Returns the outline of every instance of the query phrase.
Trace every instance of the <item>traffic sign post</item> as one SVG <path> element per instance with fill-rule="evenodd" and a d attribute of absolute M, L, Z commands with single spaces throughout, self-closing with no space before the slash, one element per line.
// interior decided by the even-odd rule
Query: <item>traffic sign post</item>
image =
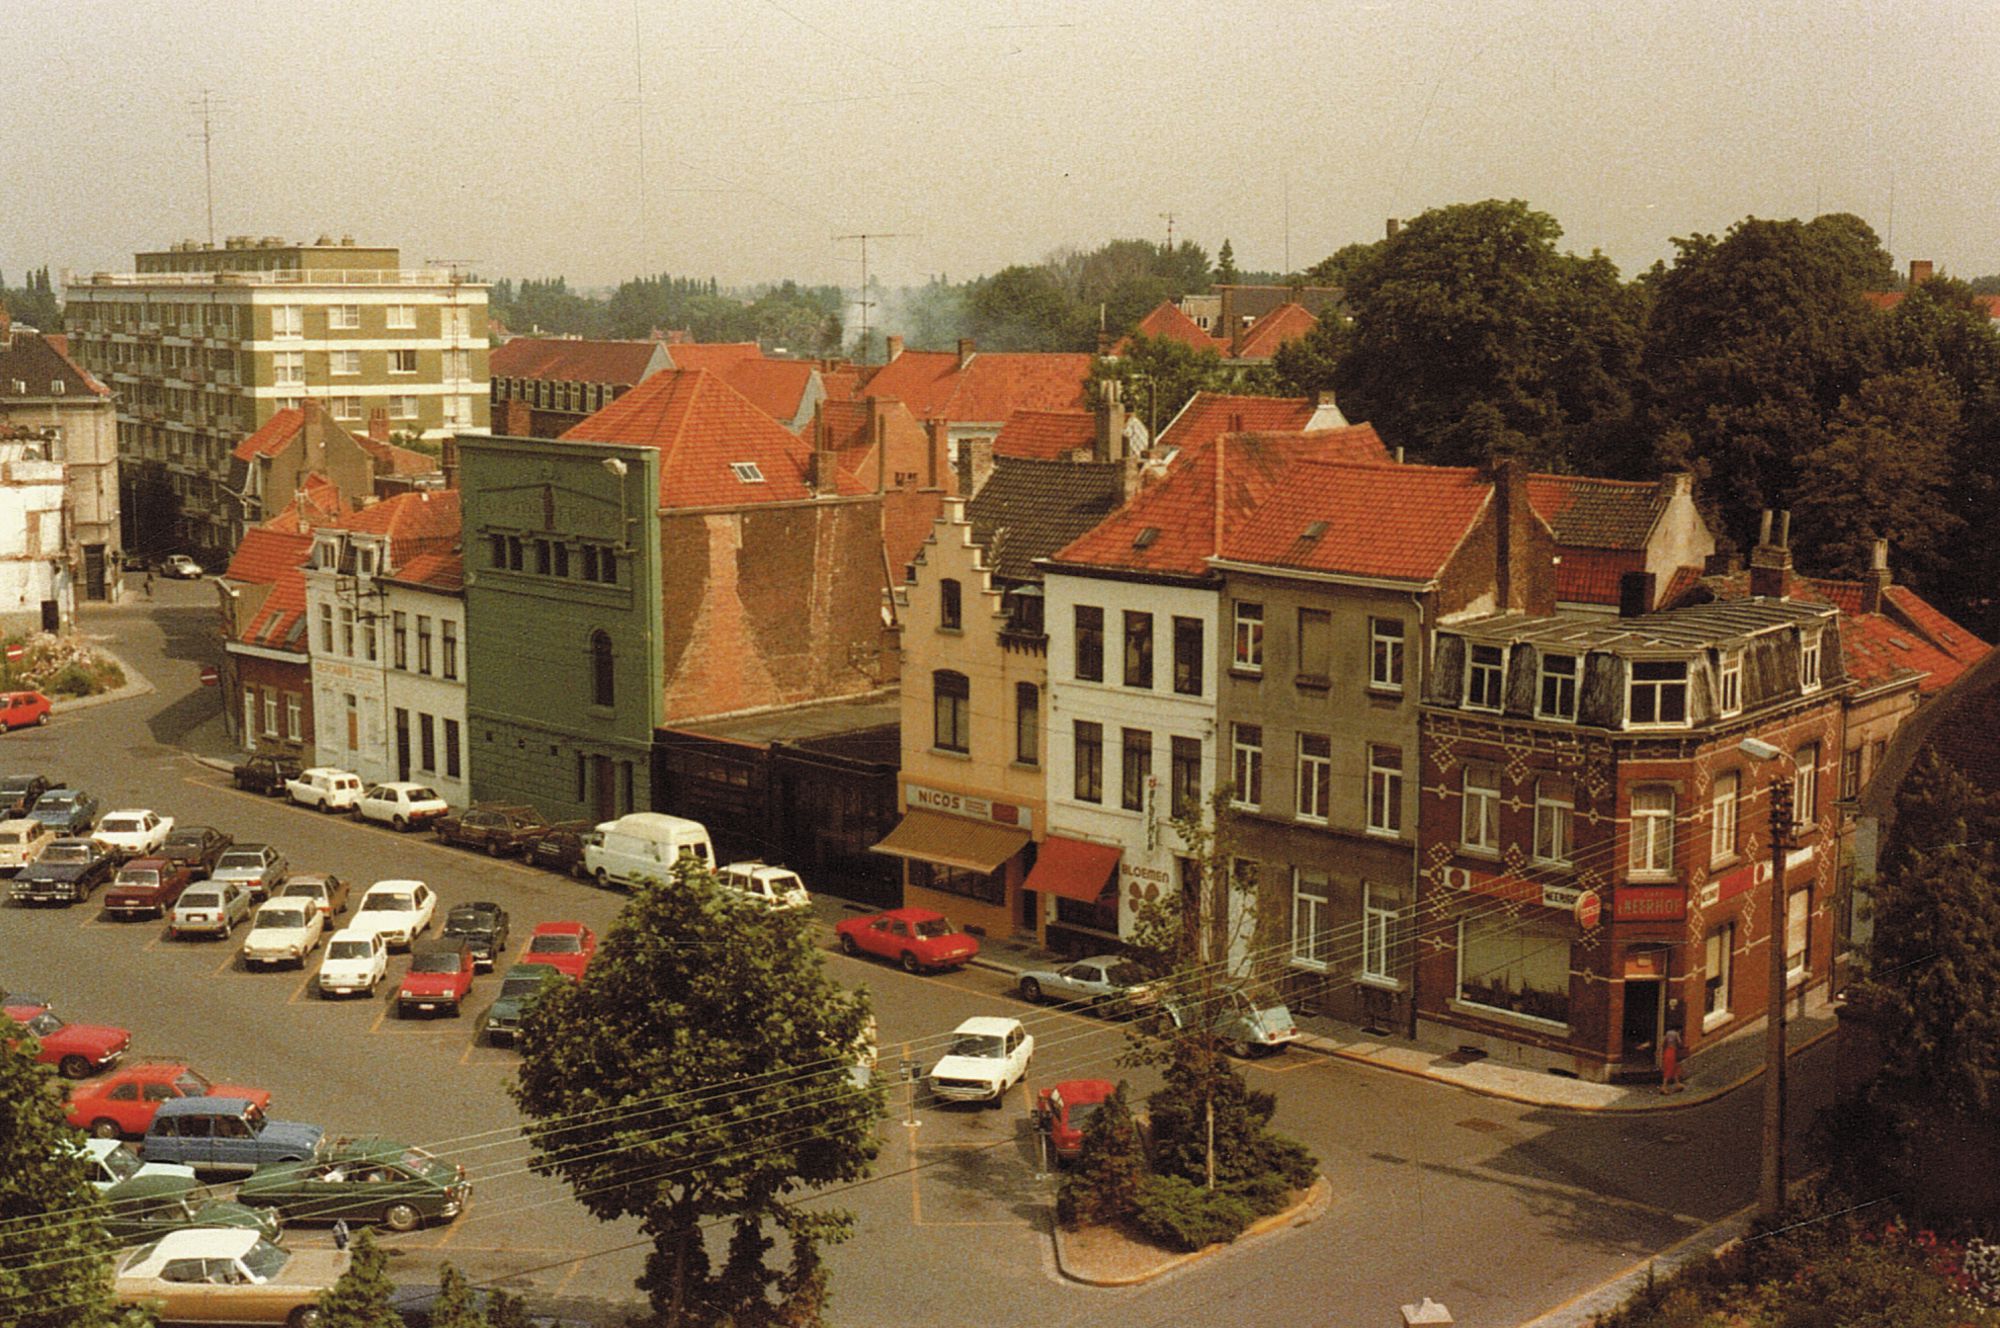
<path fill-rule="evenodd" d="M 220 681 L 219 672 L 214 666 L 207 666 L 200 669 L 200 684 L 205 687 L 213 687 L 218 686 Z"/>

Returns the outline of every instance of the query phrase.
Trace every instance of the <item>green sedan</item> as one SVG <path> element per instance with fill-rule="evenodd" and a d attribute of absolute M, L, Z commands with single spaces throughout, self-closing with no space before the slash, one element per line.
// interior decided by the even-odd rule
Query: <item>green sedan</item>
<path fill-rule="evenodd" d="M 430 1221 L 450 1220 L 462 1212 L 472 1192 L 462 1167 L 445 1164 L 421 1148 L 378 1137 L 337 1141 L 318 1161 L 261 1165 L 240 1187 L 236 1197 L 241 1203 L 275 1208 L 289 1220 L 315 1222 L 345 1220 L 374 1223 L 400 1233 Z"/>
<path fill-rule="evenodd" d="M 530 962 L 515 965 L 504 976 L 498 997 L 480 1017 L 479 1029 L 491 1045 L 510 1044 L 516 1040 L 522 1019 L 530 1008 L 551 988 L 570 979 L 553 965 Z"/>
<path fill-rule="evenodd" d="M 239 1203 L 216 1200 L 206 1188 L 184 1175 L 138 1175 L 112 1186 L 105 1193 L 108 1213 L 101 1223 L 108 1235 L 122 1246 L 154 1241 L 169 1232 L 200 1227 L 227 1227 L 251 1229 L 268 1239 L 276 1240 L 280 1225 L 278 1213 L 261 1211 Z"/>

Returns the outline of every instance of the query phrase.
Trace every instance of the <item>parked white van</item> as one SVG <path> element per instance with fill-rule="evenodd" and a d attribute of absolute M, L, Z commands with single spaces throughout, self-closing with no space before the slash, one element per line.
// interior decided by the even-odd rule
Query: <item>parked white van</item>
<path fill-rule="evenodd" d="M 668 880 L 679 857 L 686 853 L 712 869 L 714 860 L 708 832 L 700 822 L 660 813 L 634 813 L 596 826 L 598 841 L 585 847 L 584 873 L 601 886 L 616 884 L 630 887 L 645 879 Z"/>

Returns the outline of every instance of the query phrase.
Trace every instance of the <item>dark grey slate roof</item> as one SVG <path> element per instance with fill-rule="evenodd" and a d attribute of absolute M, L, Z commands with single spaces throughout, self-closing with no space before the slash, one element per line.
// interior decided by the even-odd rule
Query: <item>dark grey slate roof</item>
<path fill-rule="evenodd" d="M 1040 581 L 1041 575 L 1033 561 L 1050 556 L 1093 528 L 1120 506 L 1122 492 L 1120 464 L 1000 457 L 983 487 L 965 506 L 974 539 L 988 548 L 989 563 L 996 577 L 1009 581 Z"/>
<path fill-rule="evenodd" d="M 1650 649 L 1676 650 L 1729 643 L 1777 629 L 1837 618 L 1837 611 L 1829 604 L 1796 600 L 1756 599 L 1715 602 L 1659 611 L 1627 619 L 1599 614 L 1564 614 L 1541 617 L 1499 614 L 1440 624 L 1439 631 L 1454 632 L 1483 641 L 1528 641 L 1586 649 L 1642 653 Z"/>

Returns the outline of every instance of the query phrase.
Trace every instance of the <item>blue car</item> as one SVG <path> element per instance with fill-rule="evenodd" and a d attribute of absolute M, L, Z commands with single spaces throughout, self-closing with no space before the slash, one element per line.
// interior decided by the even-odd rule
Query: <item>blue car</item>
<path fill-rule="evenodd" d="M 66 787 L 51 789 L 41 794 L 27 814 L 29 818 L 51 827 L 58 835 L 87 836 L 95 825 L 101 809 L 98 799 L 87 792 Z"/>
<path fill-rule="evenodd" d="M 315 1125 L 266 1118 L 258 1104 L 243 1098 L 205 1096 L 178 1098 L 160 1104 L 141 1146 L 146 1161 L 179 1163 L 201 1171 L 225 1171 L 247 1174 L 268 1163 L 318 1160 L 325 1145 L 324 1129 Z"/>

